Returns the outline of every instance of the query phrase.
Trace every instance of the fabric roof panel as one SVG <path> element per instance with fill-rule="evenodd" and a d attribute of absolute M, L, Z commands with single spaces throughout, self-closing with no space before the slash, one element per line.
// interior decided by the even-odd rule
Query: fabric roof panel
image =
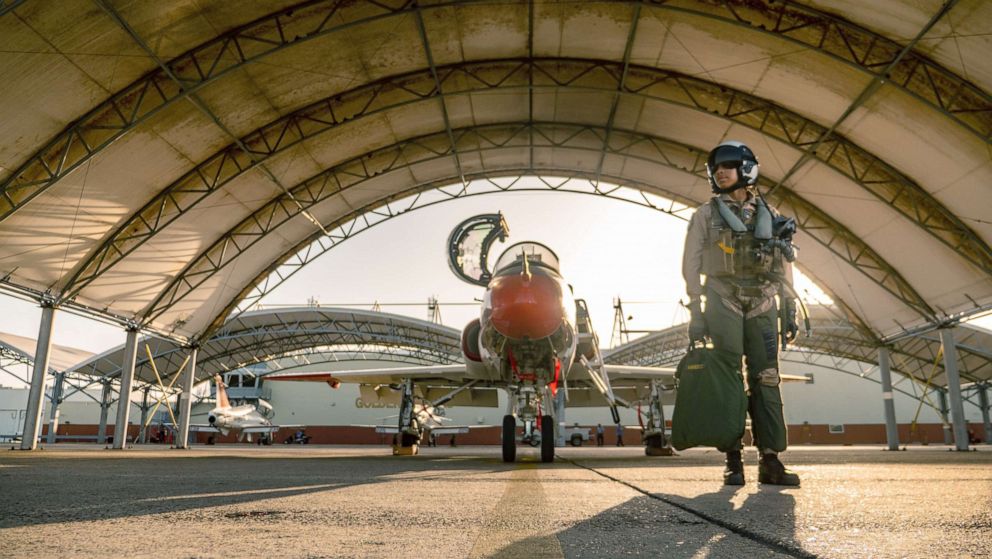
<path fill-rule="evenodd" d="M 992 158 L 989 148 L 962 127 L 933 112 L 914 111 L 906 93 L 884 86 L 866 102 L 864 108 L 842 126 L 843 133 L 883 159 L 919 184 L 924 186 L 950 210 L 965 211 L 971 207 L 970 198 L 963 199 L 940 194 L 943 188 L 969 177 L 968 181 L 979 192 L 992 181 L 987 165 Z"/>
<path fill-rule="evenodd" d="M 256 63 L 245 66 L 241 71 L 267 103 L 271 104 L 277 113 L 285 114 L 318 100 L 351 90 L 358 85 L 369 81 L 368 73 L 360 58 L 360 45 L 356 45 L 345 32 L 328 34 L 300 44 L 291 49 L 275 52 Z M 227 104 L 234 99 L 226 99 Z"/>
<path fill-rule="evenodd" d="M 14 14 L 0 19 L 0 35 L 8 49 L 17 46 L 18 52 L 16 56 L 10 54 L 0 57 L 0 75 L 4 75 L 4 87 L 0 89 L 0 105 L 19 108 L 15 111 L 6 111 L 0 122 L 0 137 L 7 139 L 0 144 L 0 180 L 5 180 L 38 149 L 69 124 L 107 96 L 104 89 L 63 55 L 52 50 L 45 40 Z"/>
<path fill-rule="evenodd" d="M 992 20 L 992 5 L 983 0 L 959 0 L 951 12 L 928 33 L 919 43 L 915 50 L 929 57 L 988 93 L 992 91 L 992 62 L 986 54 L 992 51 L 992 38 L 988 34 L 989 24 Z"/>
<path fill-rule="evenodd" d="M 539 16 L 535 5 L 535 18 L 548 16 L 558 21 L 559 28 L 557 32 L 560 42 L 561 52 L 566 53 L 571 57 L 616 60 L 622 60 L 631 26 L 631 18 L 634 12 L 632 5 L 628 4 L 618 6 L 602 2 L 582 2 L 556 14 L 544 12 Z"/>
<path fill-rule="evenodd" d="M 423 13 L 432 49 L 437 42 L 437 37 L 433 34 L 444 28 L 453 28 L 458 35 L 457 41 L 460 45 L 460 59 L 471 60 L 490 60 L 510 57 L 525 56 L 527 52 L 528 30 L 528 6 L 521 3 L 509 3 L 494 11 L 485 5 L 475 6 L 470 5 L 456 10 L 429 10 Z M 457 25 L 451 25 L 452 20 L 439 19 L 442 13 L 456 11 Z"/>
<path fill-rule="evenodd" d="M 463 95 L 446 95 L 444 101 L 451 127 L 455 129 L 475 125 L 484 125 L 505 122 L 526 122 L 529 118 L 528 92 L 521 90 L 514 90 L 503 92 L 496 90 Z M 394 116 L 391 120 L 396 121 Z"/>

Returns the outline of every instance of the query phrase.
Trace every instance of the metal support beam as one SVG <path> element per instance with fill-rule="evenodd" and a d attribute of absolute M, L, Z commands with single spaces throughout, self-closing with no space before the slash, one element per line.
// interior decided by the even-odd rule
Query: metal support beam
<path fill-rule="evenodd" d="M 112 387 L 112 382 L 108 380 L 102 380 L 102 390 L 100 406 L 100 420 L 98 429 L 97 442 L 101 444 L 106 443 L 107 433 L 107 421 L 113 392 Z"/>
<path fill-rule="evenodd" d="M 40 427 L 46 377 L 50 358 L 51 338 L 54 323 L 55 307 L 50 301 L 42 300 L 42 313 L 34 359 L 34 363 L 32 377 L 27 405 L 21 445 L 21 450 L 34 450 L 37 446 L 37 439 L 40 432 Z"/>
<path fill-rule="evenodd" d="M 884 406 L 886 429 L 886 435 L 888 446 L 888 450 L 894 451 L 899 449 L 899 440 L 894 405 L 889 356 L 889 349 L 884 346 L 878 348 L 878 362 L 881 379 Z"/>
<path fill-rule="evenodd" d="M 956 450 L 968 450 L 968 438 L 962 399 L 960 378 L 957 366 L 957 354 L 952 327 L 939 330 L 944 351 L 945 371 L 948 392 L 950 397 L 950 410 L 953 423 L 953 430 Z"/>
<path fill-rule="evenodd" d="M 147 443 L 147 426 L 148 412 L 150 408 L 149 403 L 149 393 L 150 387 L 146 386 L 142 391 L 143 395 L 140 409 L 141 411 L 140 427 L 139 432 L 138 439 L 141 444 Z"/>
<path fill-rule="evenodd" d="M 986 444 L 992 444 L 992 423 L 990 423 L 990 413 L 988 391 L 988 384 L 979 384 L 978 389 L 979 399 L 983 422 L 984 430 L 984 439 Z"/>
<path fill-rule="evenodd" d="M 134 375 L 136 362 L 138 329 L 132 328 L 127 330 L 126 342 L 123 357 L 120 392 L 113 443 L 113 449 L 123 449 L 126 445 L 131 399 L 132 384 Z"/>
<path fill-rule="evenodd" d="M 179 420 L 180 424 L 175 437 L 175 447 L 183 449 L 189 448 L 189 431 L 191 407 L 192 390 L 195 376 L 198 348 L 194 346 L 189 350 L 190 354 L 185 375 L 182 381 L 182 392 L 179 399 Z"/>
<path fill-rule="evenodd" d="M 946 390 L 937 388 L 935 391 L 937 393 L 939 402 L 940 409 L 938 410 L 941 418 L 942 424 L 943 441 L 945 445 L 953 444 L 953 438 L 949 416 L 949 410 Z M 924 389 L 924 398 L 927 392 Z"/>
<path fill-rule="evenodd" d="M 51 399 L 50 417 L 47 438 L 47 444 L 53 444 L 56 442 L 56 435 L 59 424 L 60 406 L 63 400 L 64 386 L 66 376 L 65 372 L 59 372 L 54 375 L 54 381 L 51 392 Z"/>

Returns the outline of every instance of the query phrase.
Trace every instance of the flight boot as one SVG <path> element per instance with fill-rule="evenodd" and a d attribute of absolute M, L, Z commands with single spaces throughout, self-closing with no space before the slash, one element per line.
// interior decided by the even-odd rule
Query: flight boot
<path fill-rule="evenodd" d="M 723 474 L 725 485 L 736 486 L 742 486 L 745 484 L 743 463 L 742 458 L 741 451 L 735 451 L 726 453 L 726 467 Z"/>
<path fill-rule="evenodd" d="M 759 462 L 759 475 L 758 479 L 759 483 L 766 484 L 788 486 L 800 486 L 800 481 L 799 476 L 794 472 L 785 468 L 776 454 L 770 453 L 762 456 Z"/>

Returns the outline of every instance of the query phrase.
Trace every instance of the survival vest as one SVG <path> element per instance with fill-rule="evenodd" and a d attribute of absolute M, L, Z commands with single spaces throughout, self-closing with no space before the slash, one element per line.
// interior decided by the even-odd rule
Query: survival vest
<path fill-rule="evenodd" d="M 770 242 L 772 235 L 772 212 L 761 198 L 754 199 L 754 212 L 740 210 L 745 215 L 741 216 L 717 196 L 710 200 L 711 209 L 710 222 L 707 228 L 703 256 L 703 273 L 709 277 L 733 278 L 746 281 L 761 280 L 769 275 L 782 277 L 784 268 L 784 259 L 779 248 Z"/>

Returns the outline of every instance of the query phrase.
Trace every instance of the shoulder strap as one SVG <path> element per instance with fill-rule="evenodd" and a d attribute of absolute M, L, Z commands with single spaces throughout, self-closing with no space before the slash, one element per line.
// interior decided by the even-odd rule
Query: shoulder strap
<path fill-rule="evenodd" d="M 726 204 L 718 197 L 714 197 L 713 200 L 717 210 L 720 216 L 728 227 L 736 233 L 743 233 L 747 231 L 747 228 L 738 216 L 734 214 Z M 770 228 L 770 219 L 769 221 L 769 230 Z"/>
<path fill-rule="evenodd" d="M 770 210 L 762 197 L 758 196 L 755 200 L 756 206 L 756 218 L 754 235 L 756 239 L 763 240 L 771 239 L 772 235 L 772 216 Z"/>

